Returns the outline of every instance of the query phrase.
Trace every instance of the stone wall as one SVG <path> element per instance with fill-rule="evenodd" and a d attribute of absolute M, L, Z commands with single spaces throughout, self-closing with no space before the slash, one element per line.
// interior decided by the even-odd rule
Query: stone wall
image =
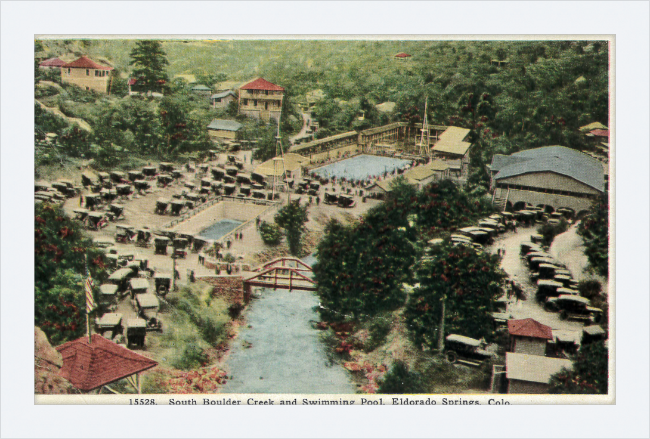
<path fill-rule="evenodd" d="M 227 304 L 240 303 L 244 303 L 244 280 L 242 275 L 230 275 L 219 276 L 216 275 L 212 276 L 198 276 L 195 280 L 205 282 L 213 286 L 212 296 L 223 299 Z"/>

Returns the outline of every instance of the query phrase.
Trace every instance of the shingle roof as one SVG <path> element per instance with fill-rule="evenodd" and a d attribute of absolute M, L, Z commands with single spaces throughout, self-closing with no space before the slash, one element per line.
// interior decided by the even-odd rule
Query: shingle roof
<path fill-rule="evenodd" d="M 605 137 L 609 137 L 609 131 L 606 129 L 596 129 L 591 131 L 588 133 L 594 136 Z"/>
<path fill-rule="evenodd" d="M 191 87 L 191 90 L 194 91 L 211 91 L 211 88 L 206 86 L 202 84 L 198 84 Z"/>
<path fill-rule="evenodd" d="M 540 323 L 533 319 L 529 318 L 528 319 L 514 320 L 508 320 L 508 331 L 510 335 L 521 336 L 551 340 L 553 339 L 552 328 Z"/>
<path fill-rule="evenodd" d="M 470 147 L 472 143 L 463 141 L 471 131 L 468 129 L 457 127 L 449 127 L 441 134 L 439 139 L 433 147 L 433 151 L 461 155 L 465 155 Z"/>
<path fill-rule="evenodd" d="M 207 128 L 210 129 L 218 130 L 233 131 L 237 131 L 241 129 L 243 125 L 237 121 L 216 119 L 209 124 Z"/>
<path fill-rule="evenodd" d="M 349 132 L 338 134 L 324 138 L 315 140 L 301 145 L 297 145 L 291 148 L 291 151 L 298 151 L 310 148 L 311 147 L 326 143 L 332 141 L 342 139 L 347 137 L 356 136 L 359 134 L 355 131 L 349 131 Z"/>
<path fill-rule="evenodd" d="M 283 87 L 276 85 L 262 78 L 257 79 L 248 83 L 241 87 L 241 89 L 246 90 L 263 90 L 282 91 L 286 90 Z"/>
<path fill-rule="evenodd" d="M 60 372 L 61 376 L 70 381 L 73 385 L 81 390 L 88 391 L 137 373 L 157 366 L 157 362 L 110 341 L 97 334 L 92 334 L 92 344 L 88 344 L 88 340 L 85 336 L 75 340 L 56 347 L 63 357 L 63 366 Z"/>
<path fill-rule="evenodd" d="M 549 383 L 551 376 L 559 372 L 564 368 L 570 370 L 574 367 L 570 360 L 533 355 L 508 352 L 506 354 L 506 378 L 524 381 L 540 383 Z"/>
<path fill-rule="evenodd" d="M 66 64 L 61 67 L 66 68 L 85 68 L 90 69 L 109 70 L 113 70 L 113 67 L 101 65 L 92 60 L 86 56 L 82 56 L 76 60 Z"/>
<path fill-rule="evenodd" d="M 450 167 L 444 162 L 440 160 L 435 160 L 430 163 L 425 165 L 416 167 L 406 172 L 404 175 L 409 181 L 414 182 L 420 181 L 430 177 L 434 175 L 438 171 L 444 171 Z"/>
<path fill-rule="evenodd" d="M 603 168 L 599 161 L 575 150 L 561 146 L 550 146 L 521 151 L 510 156 L 494 155 L 490 170 L 497 172 L 495 180 L 511 177 L 523 174 L 539 172 L 554 172 L 574 179 L 601 192 L 604 190 Z"/>
<path fill-rule="evenodd" d="M 55 57 L 46 60 L 40 63 L 39 66 L 46 67 L 60 67 L 66 64 L 66 62 L 57 57 Z"/>
<path fill-rule="evenodd" d="M 236 96 L 234 92 L 232 90 L 228 90 L 223 92 L 214 94 L 210 97 L 213 99 L 216 99 L 225 97 L 229 95 L 231 95 L 234 97 Z"/>
<path fill-rule="evenodd" d="M 401 52 L 397 54 L 396 53 L 395 57 L 400 58 L 412 57 L 410 56 L 412 55 L 402 52 Z"/>
<path fill-rule="evenodd" d="M 310 162 L 310 159 L 297 154 L 291 153 L 284 153 L 284 165 L 285 171 L 289 171 L 291 172 L 301 167 L 302 165 Z M 271 159 L 265 162 L 264 162 L 257 167 L 254 172 L 263 175 L 269 176 L 276 175 L 280 175 L 283 171 L 280 169 L 276 170 L 275 168 L 273 159 Z"/>

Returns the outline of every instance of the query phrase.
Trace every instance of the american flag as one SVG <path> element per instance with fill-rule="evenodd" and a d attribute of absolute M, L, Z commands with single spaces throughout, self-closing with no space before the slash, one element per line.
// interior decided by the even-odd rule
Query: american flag
<path fill-rule="evenodd" d="M 93 282 L 92 277 L 88 276 L 85 282 L 86 304 L 87 313 L 90 313 L 96 306 L 93 295 Z"/>

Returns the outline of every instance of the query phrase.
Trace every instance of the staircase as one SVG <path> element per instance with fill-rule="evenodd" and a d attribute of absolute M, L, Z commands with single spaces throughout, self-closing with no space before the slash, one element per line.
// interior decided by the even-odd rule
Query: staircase
<path fill-rule="evenodd" d="M 503 191 L 501 190 L 495 190 L 492 202 L 496 209 L 501 212 L 506 210 L 506 207 L 509 195 L 509 188 L 508 190 L 505 197 L 503 197 Z M 497 197 L 497 193 L 498 191 L 498 195 Z"/>

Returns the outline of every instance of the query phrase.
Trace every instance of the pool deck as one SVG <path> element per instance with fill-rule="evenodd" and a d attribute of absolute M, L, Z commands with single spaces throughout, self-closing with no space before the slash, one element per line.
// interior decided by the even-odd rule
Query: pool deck
<path fill-rule="evenodd" d="M 311 173 L 324 177 L 328 177 L 345 178 L 349 180 L 364 180 L 368 178 L 379 176 L 386 172 L 391 173 L 398 169 L 403 168 L 412 162 L 410 160 L 367 154 L 363 154 L 337 161 L 311 170 Z"/>

